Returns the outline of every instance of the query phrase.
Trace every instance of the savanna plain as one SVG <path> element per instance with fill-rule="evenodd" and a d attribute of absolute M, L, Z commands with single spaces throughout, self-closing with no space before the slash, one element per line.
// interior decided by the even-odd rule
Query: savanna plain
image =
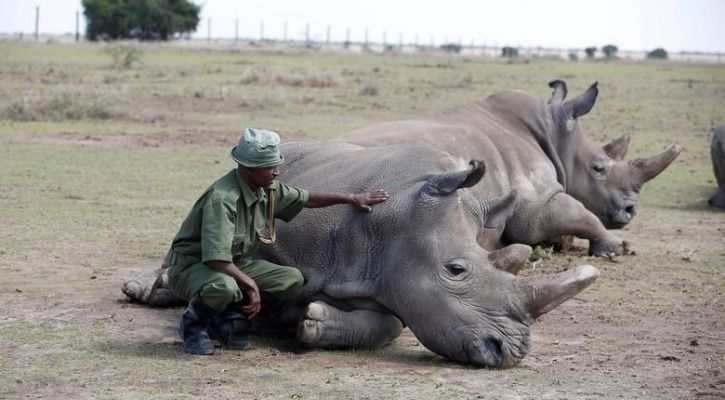
<path fill-rule="evenodd" d="M 706 199 L 716 190 L 708 147 L 714 126 L 725 121 L 725 64 L 531 59 L 514 61 L 470 56 L 431 54 L 369 54 L 275 47 L 135 44 L 130 66 L 110 56 L 108 44 L 17 43 L 0 41 L 0 398 L 55 398 L 406 399 L 722 399 L 725 395 L 725 212 L 708 207 Z M 182 309 L 153 309 L 128 302 L 120 289 L 124 280 L 157 267 L 180 223 L 204 187 L 234 166 L 228 152 L 245 126 L 277 130 L 286 139 L 303 137 L 325 139 L 377 122 L 424 116 L 507 89 L 520 89 L 541 98 L 550 98 L 549 79 L 565 79 L 572 97 L 598 81 L 601 94 L 592 112 L 583 118 L 584 133 L 600 145 L 629 132 L 633 138 L 628 158 L 651 155 L 675 141 L 684 147 L 682 154 L 664 173 L 643 187 L 639 215 L 617 235 L 630 242 L 634 255 L 590 259 L 584 249 L 557 254 L 540 247 L 522 275 L 546 274 L 581 264 L 593 264 L 602 274 L 590 288 L 538 320 L 532 327 L 533 349 L 519 366 L 507 370 L 479 369 L 454 364 L 425 349 L 408 330 L 385 349 L 373 351 L 326 351 L 303 349 L 289 339 L 254 337 L 252 351 L 223 351 L 209 358 L 184 355 L 175 329 Z"/>

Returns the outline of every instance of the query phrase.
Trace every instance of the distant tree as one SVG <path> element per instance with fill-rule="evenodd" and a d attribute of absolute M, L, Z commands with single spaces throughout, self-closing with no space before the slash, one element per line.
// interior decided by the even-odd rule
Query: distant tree
<path fill-rule="evenodd" d="M 82 0 L 85 16 L 87 20 L 86 36 L 90 40 L 138 39 L 143 40 L 168 40 L 176 35 L 195 31 L 199 22 L 200 7 L 187 0 Z"/>
<path fill-rule="evenodd" d="M 445 52 L 452 53 L 460 53 L 463 47 L 459 44 L 453 43 L 449 43 L 447 44 L 442 44 L 440 47 L 441 50 Z"/>
<path fill-rule="evenodd" d="M 587 58 L 591 59 L 594 58 L 597 48 L 595 47 L 589 47 L 585 48 L 585 51 Z"/>
<path fill-rule="evenodd" d="M 668 54 L 666 50 L 662 48 L 657 48 L 647 53 L 647 58 L 650 59 L 654 59 L 667 60 L 668 58 Z"/>
<path fill-rule="evenodd" d="M 606 58 L 610 59 L 615 57 L 617 52 L 618 52 L 618 48 L 617 46 L 612 44 L 609 44 L 602 47 L 602 52 L 605 54 Z"/>
<path fill-rule="evenodd" d="M 518 48 L 507 46 L 506 46 L 502 48 L 501 56 L 503 57 L 507 57 L 510 59 L 517 58 L 518 56 Z"/>

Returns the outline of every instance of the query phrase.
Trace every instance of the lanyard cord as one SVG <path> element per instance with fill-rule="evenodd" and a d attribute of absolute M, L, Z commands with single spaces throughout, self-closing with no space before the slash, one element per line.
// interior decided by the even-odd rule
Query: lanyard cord
<path fill-rule="evenodd" d="M 267 194 L 268 204 L 268 230 L 269 236 L 267 237 L 259 236 L 259 240 L 263 243 L 268 244 L 274 244 L 276 241 L 276 232 L 274 222 L 274 213 L 275 193 L 275 189 L 271 188 L 266 188 L 265 190 Z"/>

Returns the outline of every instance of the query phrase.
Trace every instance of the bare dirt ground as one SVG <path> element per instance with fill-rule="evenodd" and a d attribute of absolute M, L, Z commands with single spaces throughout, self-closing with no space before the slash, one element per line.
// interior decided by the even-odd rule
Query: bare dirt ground
<path fill-rule="evenodd" d="M 26 294 L 22 282 L 12 279 L 3 286 L 14 291 L 3 295 L 6 312 L 0 322 L 0 330 L 20 320 L 27 326 L 23 342 L 0 342 L 0 350 L 4 354 L 2 398 L 72 398 L 105 397 L 109 398 L 182 397 L 284 399 L 346 398 L 353 399 L 464 398 L 529 399 L 721 399 L 725 394 L 725 314 L 722 294 L 725 251 L 725 217 L 696 204 L 661 210 L 646 209 L 620 235 L 633 244 L 636 254 L 612 259 L 589 258 L 583 250 L 554 255 L 526 275 L 558 271 L 569 265 L 594 264 L 603 274 L 592 287 L 543 317 L 533 327 L 533 351 L 518 367 L 507 370 L 476 369 L 454 364 L 424 349 L 408 329 L 386 349 L 372 352 L 319 351 L 303 349 L 288 338 L 254 338 L 255 349 L 246 352 L 224 351 L 212 357 L 195 357 L 182 354 L 176 328 L 181 309 L 152 309 L 127 302 L 119 290 L 121 282 L 137 273 L 156 268 L 155 262 L 139 260 L 136 267 L 97 272 L 66 268 L 52 275 L 56 282 L 87 280 L 86 285 L 66 287 L 61 285 L 39 292 L 32 289 Z M 147 142 L 170 147 L 188 146 L 186 139 L 163 140 L 163 135 L 152 135 L 138 142 L 104 138 L 102 146 L 142 146 Z M 118 255 L 108 254 L 109 264 L 129 264 Z M 70 368 L 71 376 L 54 373 Z M 46 329 L 60 332 L 44 338 Z M 62 365 L 52 361 L 60 356 Z"/>
<path fill-rule="evenodd" d="M 142 95 L 120 120 L 68 123 L 0 122 L 0 399 L 71 398 L 390 399 L 725 399 L 725 212 L 709 209 L 705 200 L 714 190 L 705 143 L 713 123 L 725 118 L 721 110 L 725 96 L 723 70 L 651 66 L 535 64 L 519 67 L 451 60 L 445 68 L 431 67 L 441 77 L 409 78 L 424 64 L 436 65 L 441 61 L 371 58 L 353 60 L 370 68 L 366 76 L 378 76 L 386 96 L 345 98 L 345 92 L 355 92 L 343 82 L 336 88 L 320 88 L 311 104 L 293 92 L 280 97 L 273 107 L 234 117 L 193 114 L 200 100 L 178 87 L 197 87 L 192 78 L 219 79 L 226 73 L 237 83 L 244 63 L 213 59 L 195 70 L 183 63 L 182 74 L 148 72 L 149 66 L 127 73 L 109 93 L 124 92 L 126 80 L 149 86 L 162 91 L 165 80 L 180 103 L 156 105 Z M 565 75 L 578 83 L 605 80 L 602 103 L 590 118 L 587 132 L 600 143 L 630 130 L 639 133 L 633 140 L 634 154 L 651 154 L 679 136 L 686 150 L 665 173 L 643 188 L 641 213 L 619 235 L 630 242 L 636 254 L 612 259 L 587 257 L 584 250 L 552 255 L 522 275 L 543 274 L 582 264 L 593 264 L 602 275 L 589 289 L 539 319 L 532 327 L 533 350 L 518 367 L 505 370 L 477 369 L 455 364 L 430 352 L 407 330 L 389 346 L 377 351 L 321 351 L 301 348 L 290 339 L 254 337 L 252 351 L 223 351 L 209 358 L 184 355 L 175 329 L 182 309 L 153 309 L 128 302 L 120 290 L 123 280 L 156 268 L 174 231 L 200 190 L 228 167 L 227 151 L 237 138 L 238 122 L 272 126 L 295 135 L 328 136 L 363 124 L 392 118 L 390 114 L 419 115 L 426 101 L 450 105 L 449 92 L 429 88 L 444 82 L 458 82 L 466 69 L 480 68 L 467 91 L 489 94 L 500 86 L 525 88 L 544 86 L 546 77 Z M 10 47 L 8 64 L 0 63 L 6 98 L 10 90 L 61 90 L 57 87 L 24 83 L 22 51 Z M 239 104 L 234 93 L 223 99 L 207 97 L 218 81 L 201 86 L 202 110 L 226 107 L 233 112 Z M 85 85 L 94 87 L 93 74 L 107 75 L 111 73 L 89 54 Z M 166 115 L 166 121 L 152 125 L 131 117 L 146 113 Z M 183 54 L 185 64 L 199 57 L 233 57 L 231 55 Z M 339 90 L 336 105 L 322 101 L 330 90 Z M 261 63 L 302 63 L 285 57 Z M 240 92 L 258 90 L 267 92 L 279 89 L 241 87 Z M 706 97 L 705 102 L 688 91 L 687 86 Z M 400 104 L 414 104 L 408 110 L 393 109 Z M 474 99 L 474 94 L 460 92 L 455 96 Z M 188 77 L 183 84 L 168 77 Z M 404 82 L 402 90 L 393 86 L 393 81 Z M 0 110 L 6 109 L 8 100 L 0 100 Z M 662 101 L 650 104 L 641 99 L 658 99 Z M 690 77 L 706 74 L 700 81 Z"/>

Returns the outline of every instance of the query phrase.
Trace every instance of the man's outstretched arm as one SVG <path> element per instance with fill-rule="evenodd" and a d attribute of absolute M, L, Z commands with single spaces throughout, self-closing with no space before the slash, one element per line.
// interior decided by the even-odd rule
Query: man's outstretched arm
<path fill-rule="evenodd" d="M 304 207 L 309 208 L 317 208 L 326 207 L 338 204 L 349 204 L 357 209 L 365 211 L 372 211 L 372 205 L 385 201 L 389 198 L 388 193 L 381 189 L 374 191 L 354 194 L 350 193 L 322 192 L 310 192 L 308 200 Z"/>

